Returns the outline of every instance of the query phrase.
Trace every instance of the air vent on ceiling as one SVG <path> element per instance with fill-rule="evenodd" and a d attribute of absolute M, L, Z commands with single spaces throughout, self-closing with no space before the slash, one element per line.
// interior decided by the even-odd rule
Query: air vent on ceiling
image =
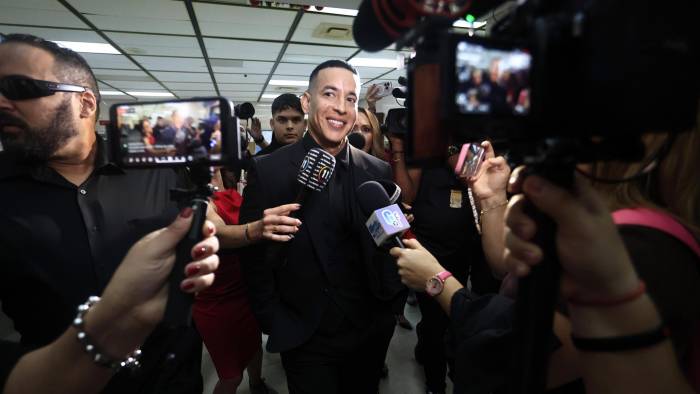
<path fill-rule="evenodd" d="M 331 23 L 320 23 L 314 30 L 312 34 L 313 38 L 317 38 L 334 40 L 343 41 L 353 41 L 352 30 L 352 26 L 348 25 Z"/>
<path fill-rule="evenodd" d="M 243 61 L 241 60 L 223 59 L 210 59 L 211 65 L 214 67 L 236 67 L 238 68 L 243 67 Z"/>
<path fill-rule="evenodd" d="M 298 87 L 276 86 L 274 89 L 276 91 L 286 93 L 293 93 L 301 91 L 302 91 L 305 89 Z"/>

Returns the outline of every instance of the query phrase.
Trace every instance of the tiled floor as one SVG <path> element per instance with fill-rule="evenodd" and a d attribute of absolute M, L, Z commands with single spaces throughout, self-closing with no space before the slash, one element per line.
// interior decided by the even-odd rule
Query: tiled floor
<path fill-rule="evenodd" d="M 415 329 L 410 331 L 397 326 L 389 350 L 387 358 L 389 369 L 389 376 L 380 383 L 380 394 L 424 394 L 423 368 L 415 362 L 413 351 L 416 341 Z M 263 361 L 263 375 L 270 386 L 274 388 L 281 394 L 288 394 L 284 372 L 278 354 L 265 353 Z M 216 373 L 205 349 L 203 357 L 203 367 L 202 371 L 205 383 L 204 393 L 211 394 L 217 379 Z M 420 319 L 420 313 L 417 307 L 407 305 L 405 312 L 407 318 L 414 326 Z M 239 394 L 249 394 L 248 384 L 246 376 L 238 391 Z M 451 392 L 451 385 L 448 380 L 448 392 Z"/>

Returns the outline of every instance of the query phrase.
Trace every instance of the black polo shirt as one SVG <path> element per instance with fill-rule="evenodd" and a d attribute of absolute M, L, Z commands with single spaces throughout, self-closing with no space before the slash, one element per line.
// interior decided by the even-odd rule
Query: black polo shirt
<path fill-rule="evenodd" d="M 82 185 L 76 187 L 47 165 L 21 165 L 5 154 L 0 154 L 0 246 L 14 252 L 0 254 L 0 298 L 4 312 L 12 319 L 25 347 L 34 348 L 49 344 L 66 330 L 75 314 L 76 306 L 82 303 L 91 295 L 100 295 L 128 250 L 142 236 L 169 223 L 178 213 L 177 205 L 169 199 L 169 191 L 177 186 L 178 177 L 173 169 L 141 170 L 122 170 L 108 162 L 103 140 L 98 136 L 98 148 L 94 171 Z M 201 392 L 201 341 L 193 329 L 166 331 L 158 327 L 143 346 L 143 367 L 136 373 L 119 372 L 108 385 L 106 392 Z"/>

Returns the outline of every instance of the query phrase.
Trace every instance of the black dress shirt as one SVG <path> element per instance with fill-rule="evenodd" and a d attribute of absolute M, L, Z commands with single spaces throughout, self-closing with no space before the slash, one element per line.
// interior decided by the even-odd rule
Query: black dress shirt
<path fill-rule="evenodd" d="M 130 247 L 145 234 L 167 225 L 178 214 L 177 204 L 170 201 L 169 191 L 177 186 L 178 178 L 173 169 L 123 171 L 107 161 L 104 144 L 98 136 L 99 144 L 94 171 L 83 184 L 77 187 L 48 166 L 19 164 L 10 157 L 0 155 L 0 247 L 14 251 L 0 255 L 0 297 L 4 312 L 13 320 L 24 348 L 36 348 L 52 342 L 68 328 L 79 304 L 83 303 L 91 295 L 100 295 Z M 167 331 L 158 327 L 143 346 L 142 368 L 135 373 L 120 372 L 110 382 L 105 391 L 126 393 L 149 392 L 201 392 L 201 340 L 193 329 Z"/>

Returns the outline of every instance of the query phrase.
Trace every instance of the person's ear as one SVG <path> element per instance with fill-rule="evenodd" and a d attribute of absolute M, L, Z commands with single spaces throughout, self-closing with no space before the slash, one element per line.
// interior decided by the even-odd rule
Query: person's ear
<path fill-rule="evenodd" d="M 303 110 L 305 114 L 309 114 L 310 100 L 310 94 L 308 90 L 303 93 L 303 94 L 300 99 L 302 107 Z"/>
<path fill-rule="evenodd" d="M 270 127 L 274 132 L 274 117 L 275 116 L 271 117 L 269 121 L 270 125 Z"/>
<path fill-rule="evenodd" d="M 80 105 L 81 103 L 80 111 L 80 118 L 89 118 L 96 114 L 97 108 L 98 103 L 96 97 L 92 91 L 87 91 L 80 95 Z"/>

